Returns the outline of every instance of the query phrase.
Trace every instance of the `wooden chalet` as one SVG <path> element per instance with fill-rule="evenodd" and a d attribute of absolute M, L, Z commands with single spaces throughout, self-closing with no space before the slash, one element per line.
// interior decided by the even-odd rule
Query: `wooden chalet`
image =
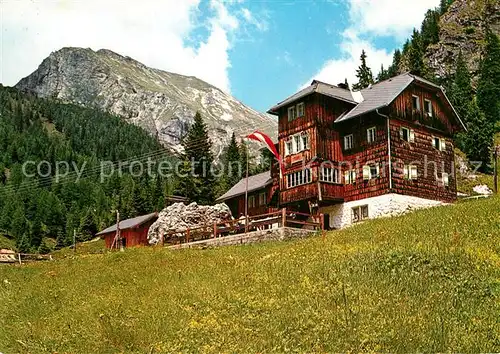
<path fill-rule="evenodd" d="M 265 214 L 271 211 L 269 206 L 269 202 L 272 196 L 272 191 L 273 181 L 270 170 L 248 178 L 248 215 L 251 216 Z M 224 194 L 216 200 L 219 203 L 223 202 L 227 204 L 232 213 L 233 217 L 237 218 L 245 214 L 245 202 L 246 178 L 243 178 Z"/>
<path fill-rule="evenodd" d="M 144 246 L 148 245 L 147 233 L 150 227 L 158 218 L 158 213 L 153 213 L 133 218 L 120 221 L 119 224 L 121 239 L 124 247 Z M 96 235 L 104 239 L 107 248 L 120 247 L 120 245 L 114 244 L 117 231 L 117 223 L 96 234 Z"/>
<path fill-rule="evenodd" d="M 285 173 L 280 180 L 278 168 L 273 168 L 274 189 L 279 188 L 279 206 L 294 209 L 299 212 L 326 214 L 325 227 L 339 228 L 364 219 L 391 214 L 411 208 L 428 206 L 452 202 L 456 199 L 456 182 L 454 166 L 453 134 L 466 128 L 440 86 L 409 73 L 405 73 L 357 92 L 315 80 L 307 87 L 271 108 L 268 112 L 279 117 L 279 152 L 284 162 Z"/>

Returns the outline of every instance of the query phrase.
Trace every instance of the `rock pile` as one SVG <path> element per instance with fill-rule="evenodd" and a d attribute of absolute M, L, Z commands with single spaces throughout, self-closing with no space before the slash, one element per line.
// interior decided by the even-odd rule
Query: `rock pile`
<path fill-rule="evenodd" d="M 188 205 L 181 203 L 175 203 L 162 210 L 159 214 L 158 219 L 150 228 L 148 232 L 148 242 L 153 245 L 161 241 L 162 236 L 174 231 L 179 233 L 165 237 L 164 241 L 177 237 L 184 236 L 183 232 L 188 228 L 212 224 L 215 222 L 220 222 L 233 219 L 231 211 L 227 205 L 223 203 L 212 206 L 200 205 L 194 202 Z"/>

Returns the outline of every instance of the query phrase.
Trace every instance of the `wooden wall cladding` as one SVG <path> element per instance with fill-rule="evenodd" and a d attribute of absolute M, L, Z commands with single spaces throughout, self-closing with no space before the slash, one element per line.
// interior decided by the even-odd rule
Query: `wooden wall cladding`
<path fill-rule="evenodd" d="M 396 193 L 449 202 L 456 200 L 456 181 L 454 163 L 453 143 L 451 139 L 447 138 L 442 134 L 431 133 L 425 128 L 400 120 L 391 120 L 390 130 L 391 134 L 391 143 L 393 174 L 392 172 L 393 189 Z M 403 167 L 409 164 L 413 164 L 417 166 L 418 176 L 417 180 L 408 180 L 404 178 Z M 400 131 L 401 127 L 406 127 L 414 130 L 415 138 L 414 142 L 407 142 L 400 138 Z M 446 143 L 446 151 L 441 151 L 433 147 L 432 140 L 434 136 L 445 139 Z M 443 184 L 436 180 L 436 172 L 440 178 L 443 171 L 449 174 L 449 186 L 445 187 Z"/>

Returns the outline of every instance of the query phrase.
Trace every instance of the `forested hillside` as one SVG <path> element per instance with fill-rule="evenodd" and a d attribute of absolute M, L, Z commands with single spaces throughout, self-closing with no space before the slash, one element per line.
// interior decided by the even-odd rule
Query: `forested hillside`
<path fill-rule="evenodd" d="M 353 87 L 361 89 L 375 82 L 386 80 L 404 72 L 410 72 L 430 80 L 443 86 L 448 96 L 468 130 L 467 134 L 461 134 L 455 137 L 455 145 L 467 154 L 468 160 L 481 162 L 481 172 L 488 172 L 492 170 L 491 159 L 495 133 L 500 133 L 500 39 L 500 2 L 496 0 L 442 0 L 439 7 L 428 10 L 420 27 L 415 29 L 401 49 L 395 50 L 392 64 L 387 68 L 381 67 L 377 76 L 373 77 L 371 69 L 366 64 L 366 52 L 361 53 L 361 63 L 357 76 L 359 80 Z"/>
<path fill-rule="evenodd" d="M 133 177 L 126 172 L 121 179 L 117 173 L 101 182 L 99 164 L 103 161 L 128 161 L 134 158 L 144 162 L 149 156 L 156 160 L 168 154 L 157 141 L 141 128 L 124 122 L 118 117 L 99 111 L 37 98 L 23 94 L 13 88 L 0 87 L 0 234 L 10 236 L 21 251 L 42 251 L 47 248 L 47 238 L 55 239 L 58 246 L 71 244 L 75 229 L 78 241 L 89 239 L 99 229 L 112 223 L 115 217 L 114 209 L 119 208 L 123 218 L 153 211 L 161 207 L 170 182 L 158 176 Z M 57 161 L 66 161 L 72 166 L 69 174 L 61 170 L 62 177 L 56 180 L 55 169 Z M 77 177 L 76 171 L 83 171 L 81 178 Z M 23 163 L 30 162 L 23 173 Z M 110 169 L 105 170 L 109 175 Z"/>

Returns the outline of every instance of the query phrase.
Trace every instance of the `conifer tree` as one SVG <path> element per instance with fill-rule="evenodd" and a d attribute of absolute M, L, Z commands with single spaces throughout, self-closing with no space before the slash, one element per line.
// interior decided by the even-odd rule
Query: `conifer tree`
<path fill-rule="evenodd" d="M 494 125 L 498 121 L 500 120 L 500 42 L 498 37 L 489 28 L 486 33 L 486 43 L 485 54 L 480 66 L 480 72 L 477 90 L 477 98 L 479 107 L 484 113 L 488 122 Z"/>
<path fill-rule="evenodd" d="M 438 43 L 439 39 L 439 24 L 440 14 L 438 10 L 429 9 L 426 14 L 421 26 L 422 46 L 424 51 L 430 44 Z"/>
<path fill-rule="evenodd" d="M 411 73 L 421 76 L 425 76 L 425 68 L 423 58 L 424 52 L 421 35 L 416 29 L 414 29 L 409 47 L 408 48 L 408 55 L 407 53 L 408 61 L 408 66 Z"/>
<path fill-rule="evenodd" d="M 360 57 L 361 63 L 361 64 L 357 70 L 356 71 L 356 76 L 359 80 L 357 84 L 353 85 L 353 89 L 356 90 L 360 90 L 368 87 L 369 85 L 374 83 L 373 75 L 371 70 L 367 65 L 366 60 L 367 56 L 365 51 L 363 49 Z"/>
<path fill-rule="evenodd" d="M 398 75 L 399 73 L 399 68 L 401 60 L 402 55 L 400 50 L 398 49 L 396 49 L 393 55 L 393 60 L 391 65 L 388 70 L 388 77 L 390 78 Z"/>
<path fill-rule="evenodd" d="M 450 92 L 450 99 L 457 112 L 462 120 L 466 123 L 467 119 L 467 115 L 470 107 L 469 107 L 474 95 L 471 83 L 471 77 L 462 53 L 460 50 L 456 63 L 456 67 L 455 74 L 452 81 Z"/>
<path fill-rule="evenodd" d="M 238 145 L 236 141 L 235 133 L 233 133 L 230 141 L 226 151 L 224 164 L 225 166 L 225 173 L 224 182 L 226 187 L 230 188 L 240 180 L 242 176 L 243 170 L 247 166 L 240 166 L 240 153 Z"/>
<path fill-rule="evenodd" d="M 382 63 L 380 71 L 377 76 L 376 81 L 379 82 L 383 81 L 389 78 L 390 78 L 389 73 L 389 71 L 384 68 L 383 64 Z"/>
<path fill-rule="evenodd" d="M 467 118 L 468 122 L 467 127 L 468 130 L 465 139 L 465 151 L 469 160 L 482 162 L 480 170 L 483 172 L 487 172 L 491 156 L 490 156 L 493 139 L 493 125 L 487 119 L 479 107 L 476 98 L 470 103 Z"/>
<path fill-rule="evenodd" d="M 183 142 L 184 152 L 184 159 L 189 163 L 183 167 L 189 167 L 194 173 L 192 177 L 194 181 L 186 184 L 189 185 L 191 184 L 199 187 L 195 190 L 198 194 L 190 196 L 196 201 L 201 204 L 212 204 L 215 199 L 215 194 L 217 181 L 212 172 L 213 158 L 211 151 L 212 144 L 208 136 L 208 130 L 199 112 L 195 114 L 194 124 L 189 130 L 187 135 Z M 190 177 L 183 177 L 185 179 Z M 185 191 L 190 194 L 191 192 Z"/>

